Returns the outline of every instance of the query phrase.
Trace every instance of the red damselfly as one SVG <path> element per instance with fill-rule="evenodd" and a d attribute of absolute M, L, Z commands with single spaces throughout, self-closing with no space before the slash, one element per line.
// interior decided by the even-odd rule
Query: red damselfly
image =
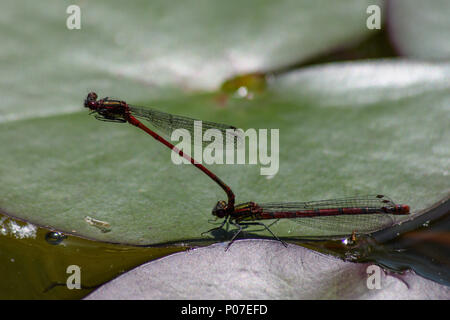
<path fill-rule="evenodd" d="M 156 128 L 169 135 L 176 129 L 183 129 L 187 130 L 193 135 L 195 130 L 199 129 L 197 125 L 199 120 L 167 113 L 150 108 L 136 106 L 128 104 L 124 101 L 105 98 L 97 100 L 98 96 L 95 92 L 90 92 L 85 99 L 84 106 L 89 109 L 95 114 L 95 118 L 102 121 L 119 123 L 123 123 L 127 122 L 139 128 L 191 163 L 208 176 L 224 190 L 228 198 L 228 202 L 226 206 L 229 210 L 233 210 L 235 198 L 233 191 L 217 176 L 201 164 L 187 154 L 177 148 L 172 144 L 154 131 L 150 129 L 137 119 L 138 118 L 147 120 Z M 208 121 L 200 121 L 202 133 L 209 129 L 215 129 L 220 131 L 225 139 L 223 140 L 234 142 L 230 145 L 236 146 L 239 139 L 241 139 L 235 127 Z"/>
<path fill-rule="evenodd" d="M 227 222 L 238 228 L 226 249 L 231 245 L 241 231 L 249 225 L 260 225 L 285 245 L 267 226 L 259 221 L 270 219 L 280 219 L 289 218 L 300 224 L 303 229 L 318 229 L 330 236 L 350 235 L 355 233 L 366 234 L 388 227 L 394 223 L 392 216 L 409 214 L 410 210 L 409 206 L 396 204 L 389 198 L 383 195 L 367 195 L 336 199 L 302 202 L 270 203 L 258 204 L 254 202 L 247 202 L 235 206 L 230 210 L 225 201 L 219 201 L 212 211 L 213 216 L 224 219 L 220 226 L 212 229 L 207 232 L 221 229 Z"/>

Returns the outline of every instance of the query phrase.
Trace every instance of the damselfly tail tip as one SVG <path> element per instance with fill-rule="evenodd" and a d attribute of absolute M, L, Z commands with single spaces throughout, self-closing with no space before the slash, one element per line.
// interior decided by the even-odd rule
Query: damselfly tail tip
<path fill-rule="evenodd" d="M 398 210 L 399 214 L 409 214 L 410 212 L 410 206 L 408 205 L 398 205 L 399 209 Z"/>
<path fill-rule="evenodd" d="M 410 212 L 410 207 L 411 206 L 402 204 L 400 205 L 394 205 L 394 206 L 390 208 L 389 213 L 396 215 L 408 215 Z"/>

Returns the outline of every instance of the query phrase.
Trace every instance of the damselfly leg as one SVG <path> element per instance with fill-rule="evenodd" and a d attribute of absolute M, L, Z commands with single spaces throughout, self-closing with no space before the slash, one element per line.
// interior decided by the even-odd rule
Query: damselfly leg
<path fill-rule="evenodd" d="M 282 240 L 273 233 L 268 226 L 262 223 L 258 222 L 243 222 L 239 223 L 231 221 L 230 222 L 230 223 L 238 228 L 237 233 L 236 231 L 226 248 L 225 251 L 227 251 L 232 244 L 240 233 L 249 226 L 257 225 L 261 226 L 271 234 L 275 239 L 279 241 L 286 247 L 287 247 L 287 243 Z M 273 224 L 274 223 L 270 224 L 273 225 Z"/>

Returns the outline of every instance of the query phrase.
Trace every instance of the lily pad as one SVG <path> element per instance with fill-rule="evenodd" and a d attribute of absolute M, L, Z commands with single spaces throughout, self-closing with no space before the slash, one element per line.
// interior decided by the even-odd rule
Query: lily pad
<path fill-rule="evenodd" d="M 223 80 L 236 74 L 271 69 L 293 63 L 343 44 L 365 38 L 372 31 L 365 28 L 366 8 L 375 1 L 352 0 L 341 2 L 299 0 L 279 1 L 185 1 L 135 1 L 132 6 L 122 1 L 22 1 L 4 0 L 0 13 L 2 45 L 0 49 L 0 65 L 3 75 L 0 80 L 0 94 L 2 98 L 0 109 L 0 123 L 27 118 L 45 117 L 78 111 L 80 102 L 92 88 L 119 97 L 127 96 L 136 99 L 146 99 L 150 96 L 161 98 L 186 89 L 217 89 Z M 79 5 L 81 12 L 81 29 L 69 30 L 66 26 L 67 6 Z"/>
<path fill-rule="evenodd" d="M 225 255 L 222 244 L 172 255 L 140 266 L 104 285 L 88 296 L 87 300 L 109 299 L 206 299 L 265 299 L 374 299 L 378 300 L 389 299 L 438 299 L 447 300 L 450 294 L 450 288 L 422 278 L 409 271 L 402 275 L 387 273 L 374 265 L 350 263 L 300 247 L 292 245 L 286 248 L 276 241 L 253 240 L 255 241 L 237 241 Z M 379 281 L 374 281 L 376 271 Z"/>
<path fill-rule="evenodd" d="M 231 99 L 226 106 L 219 105 L 212 94 L 194 94 L 168 99 L 161 99 L 142 104 L 157 106 L 163 111 L 232 124 L 238 127 L 279 129 L 279 171 L 273 176 L 260 175 L 260 165 L 213 165 L 208 167 L 232 187 L 237 196 L 237 202 L 303 201 L 361 194 L 385 193 L 398 202 L 409 204 L 414 214 L 437 201 L 449 192 L 448 165 L 449 157 L 449 65 L 391 61 L 328 64 L 320 67 L 314 67 L 273 79 L 266 93 L 251 100 Z M 41 225 L 99 240 L 135 244 L 153 244 L 198 239 L 201 233 L 213 227 L 209 222 L 211 209 L 225 194 L 210 180 L 192 165 L 173 165 L 168 149 L 130 125 L 105 123 L 94 120 L 84 112 L 4 123 L 0 127 L 0 134 L 3 144 L 0 171 L 2 178 L 0 207 L 10 214 Z M 305 236 L 304 231 L 291 221 L 281 221 L 271 228 L 277 236 Z M 86 215 L 110 225 L 110 232 L 103 232 L 85 221 Z"/>
<path fill-rule="evenodd" d="M 394 44 L 400 53 L 406 56 L 415 58 L 433 60 L 448 60 L 450 57 L 450 42 L 448 41 L 450 32 L 450 2 L 445 0 L 430 1 L 426 2 L 418 0 L 400 0 L 398 1 L 390 1 L 386 8 L 388 13 L 388 24 L 391 38 Z"/>

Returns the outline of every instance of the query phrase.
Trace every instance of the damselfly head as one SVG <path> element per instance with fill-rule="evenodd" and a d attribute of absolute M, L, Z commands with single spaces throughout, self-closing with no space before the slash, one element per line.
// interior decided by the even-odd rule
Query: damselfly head
<path fill-rule="evenodd" d="M 90 92 L 87 96 L 85 100 L 84 105 L 85 107 L 90 109 L 94 109 L 95 105 L 95 103 L 98 97 L 96 93 L 94 92 Z"/>
<path fill-rule="evenodd" d="M 227 203 L 224 201 L 218 201 L 216 205 L 212 211 L 212 214 L 217 217 L 220 218 L 222 218 L 227 215 L 226 214 Z"/>

